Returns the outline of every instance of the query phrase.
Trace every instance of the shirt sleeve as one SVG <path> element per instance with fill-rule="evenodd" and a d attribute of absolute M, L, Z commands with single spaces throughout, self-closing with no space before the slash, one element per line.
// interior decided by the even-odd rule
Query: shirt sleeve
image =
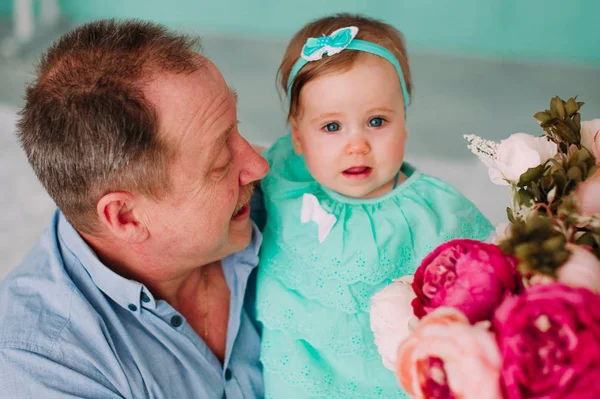
<path fill-rule="evenodd" d="M 81 367 L 75 370 L 72 365 L 67 366 L 42 354 L 27 350 L 8 348 L 0 349 L 0 396 L 8 398 L 41 399 L 88 398 L 104 398 L 108 399 L 123 398 L 100 373 L 91 368 Z"/>

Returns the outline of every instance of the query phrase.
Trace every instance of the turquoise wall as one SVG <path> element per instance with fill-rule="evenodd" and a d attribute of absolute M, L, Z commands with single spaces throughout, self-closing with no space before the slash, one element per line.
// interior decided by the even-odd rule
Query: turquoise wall
<path fill-rule="evenodd" d="M 287 37 L 307 21 L 326 14 L 343 11 L 364 13 L 390 22 L 404 32 L 411 50 L 431 51 L 522 59 L 588 64 L 600 67 L 600 1 L 596 0 L 334 0 L 307 0 L 297 1 L 275 0 L 100 0 L 60 0 L 64 13 L 73 20 L 80 21 L 108 17 L 133 17 L 159 21 L 178 28 L 197 28 L 229 34 Z M 0 0 L 0 12 L 10 10 L 10 0 Z"/>
<path fill-rule="evenodd" d="M 11 4 L 12 2 L 8 0 L 0 0 L 0 15 L 8 15 L 11 11 L 12 7 Z"/>

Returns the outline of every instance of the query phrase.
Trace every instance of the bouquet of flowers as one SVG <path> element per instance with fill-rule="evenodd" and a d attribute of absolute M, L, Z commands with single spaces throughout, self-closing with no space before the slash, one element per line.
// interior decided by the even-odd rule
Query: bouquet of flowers
<path fill-rule="evenodd" d="M 472 151 L 488 166 L 491 181 L 510 187 L 512 204 L 507 210 L 509 223 L 499 228 L 492 243 L 463 239 L 443 243 L 424 259 L 414 274 L 395 281 L 372 297 L 371 325 L 383 363 L 395 372 L 402 387 L 413 398 L 485 399 L 570 398 L 600 398 L 600 173 L 600 119 L 581 123 L 579 111 L 583 104 L 572 97 L 567 102 L 555 96 L 550 103 L 550 108 L 534 115 L 544 132 L 540 137 L 517 132 L 498 144 L 473 135 L 465 136 Z"/>

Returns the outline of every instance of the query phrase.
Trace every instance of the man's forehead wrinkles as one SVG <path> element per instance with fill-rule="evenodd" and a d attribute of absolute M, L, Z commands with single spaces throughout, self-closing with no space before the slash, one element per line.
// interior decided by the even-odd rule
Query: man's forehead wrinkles
<path fill-rule="evenodd" d="M 223 96 L 225 97 L 220 100 L 216 99 L 212 102 L 211 106 L 207 107 L 201 116 L 203 117 L 207 117 L 205 121 L 200 128 L 202 134 L 212 131 L 216 124 L 218 124 L 227 112 L 229 108 L 225 104 L 228 100 L 227 96 Z M 209 136 L 208 140 L 213 140 Z"/>

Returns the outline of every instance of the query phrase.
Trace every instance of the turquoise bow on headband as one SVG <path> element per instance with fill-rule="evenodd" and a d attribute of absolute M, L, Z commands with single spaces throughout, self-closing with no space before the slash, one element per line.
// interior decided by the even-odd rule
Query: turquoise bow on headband
<path fill-rule="evenodd" d="M 301 53 L 302 58 L 308 61 L 313 61 L 321 59 L 325 53 L 329 56 L 337 54 L 346 48 L 354 38 L 358 32 L 358 28 L 354 27 L 347 27 L 335 31 L 329 36 L 323 36 L 319 38 L 309 38 L 303 47 Z"/>
<path fill-rule="evenodd" d="M 294 65 L 290 73 L 287 86 L 288 96 L 288 100 L 291 100 L 291 89 L 295 78 L 298 73 L 307 63 L 320 60 L 325 54 L 332 56 L 339 53 L 344 50 L 352 50 L 361 51 L 377 55 L 389 61 L 395 68 L 399 77 L 404 100 L 404 107 L 406 112 L 410 100 L 401 66 L 396 58 L 390 51 L 383 47 L 373 43 L 361 40 L 355 39 L 358 32 L 358 27 L 351 26 L 336 30 L 331 35 L 318 38 L 308 38 L 301 51 L 300 57 Z"/>

